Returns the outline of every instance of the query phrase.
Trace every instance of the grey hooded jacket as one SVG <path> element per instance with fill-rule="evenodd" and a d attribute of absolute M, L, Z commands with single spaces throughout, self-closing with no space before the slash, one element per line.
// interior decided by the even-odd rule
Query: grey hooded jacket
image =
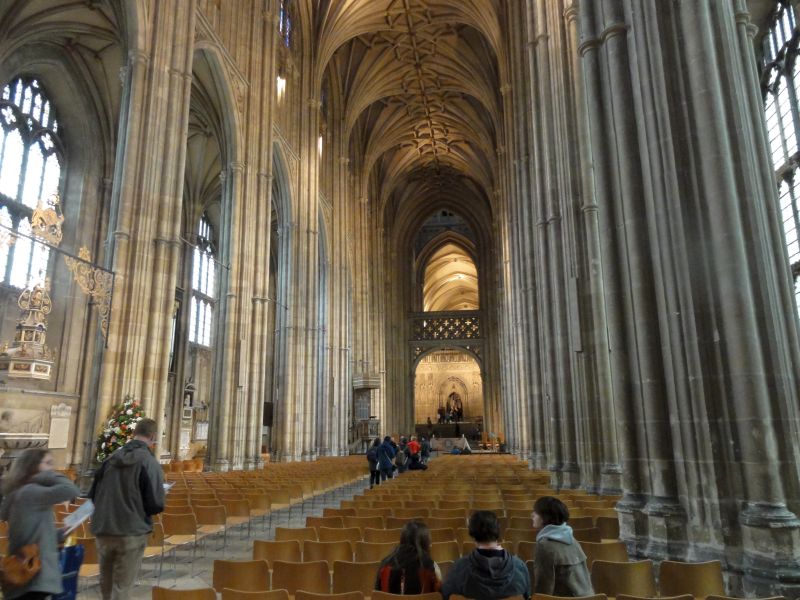
<path fill-rule="evenodd" d="M 445 600 L 452 594 L 458 594 L 474 600 L 493 600 L 521 594 L 527 600 L 531 595 L 530 575 L 524 562 L 502 549 L 502 556 L 486 556 L 476 549 L 467 556 L 457 560 L 447 575 L 442 587 L 441 592 Z"/>
<path fill-rule="evenodd" d="M 563 525 L 547 525 L 537 535 L 536 555 L 534 564 L 535 592 L 549 595 L 578 597 L 594 595 L 585 555 L 572 533 L 572 528 L 565 524 Z"/>
<path fill-rule="evenodd" d="M 149 534 L 152 530 L 152 522 L 150 516 L 162 512 L 164 507 L 163 471 L 160 465 L 144 442 L 137 440 L 131 440 L 105 460 L 96 474 L 89 496 L 95 504 L 95 511 L 92 518 L 91 529 L 96 536 L 133 536 Z"/>
<path fill-rule="evenodd" d="M 62 580 L 58 548 L 58 536 L 54 522 L 53 505 L 77 497 L 81 491 L 64 475 L 50 471 L 36 473 L 29 483 L 19 488 L 7 496 L 0 507 L 0 520 L 7 521 L 9 528 L 9 552 L 14 553 L 22 546 L 33 543 L 38 544 L 41 563 L 41 568 L 38 574 L 24 586 L 4 589 L 4 597 L 9 600 L 19 597 L 30 592 L 41 592 L 51 594 L 62 593 Z"/>

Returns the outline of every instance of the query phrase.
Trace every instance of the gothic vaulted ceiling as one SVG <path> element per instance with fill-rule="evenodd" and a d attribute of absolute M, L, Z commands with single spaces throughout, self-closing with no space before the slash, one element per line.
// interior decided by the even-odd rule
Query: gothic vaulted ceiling
<path fill-rule="evenodd" d="M 369 195 L 388 205 L 391 212 L 397 212 L 408 199 L 407 187 L 416 189 L 411 200 L 421 205 L 430 204 L 444 189 L 454 202 L 490 197 L 495 185 L 495 168 L 502 110 L 500 91 L 502 63 L 499 6 L 498 0 L 330 0 L 319 4 L 317 29 L 319 43 L 320 79 L 325 78 L 333 94 L 337 94 L 351 153 L 358 158 L 364 180 L 370 182 Z"/>

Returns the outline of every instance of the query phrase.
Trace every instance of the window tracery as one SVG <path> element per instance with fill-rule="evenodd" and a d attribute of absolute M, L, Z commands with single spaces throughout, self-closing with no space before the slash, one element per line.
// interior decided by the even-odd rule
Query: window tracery
<path fill-rule="evenodd" d="M 63 145 L 60 138 L 60 125 L 53 108 L 39 81 L 32 77 L 17 77 L 4 86 L 0 98 L 0 224 L 20 234 L 11 245 L 0 243 L 0 282 L 20 289 L 32 283 L 42 283 L 46 277 L 49 255 L 49 247 L 26 237 L 31 235 L 31 217 L 40 200 L 44 200 L 59 191 L 63 160 Z"/>
<path fill-rule="evenodd" d="M 207 216 L 203 215 L 199 223 L 197 235 L 197 243 L 194 249 L 192 273 L 192 291 L 189 328 L 189 342 L 206 347 L 212 346 L 212 328 L 215 297 L 216 279 L 215 265 L 216 253 L 213 243 L 213 231 Z"/>

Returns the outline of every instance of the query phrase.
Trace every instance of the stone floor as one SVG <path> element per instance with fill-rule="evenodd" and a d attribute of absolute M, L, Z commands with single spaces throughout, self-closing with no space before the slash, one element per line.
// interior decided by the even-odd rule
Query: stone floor
<path fill-rule="evenodd" d="M 271 526 L 266 530 L 260 520 L 251 521 L 252 530 L 249 539 L 247 535 L 247 525 L 228 530 L 226 547 L 223 554 L 222 547 L 222 535 L 202 539 L 197 546 L 195 560 L 191 561 L 192 551 L 178 550 L 176 571 L 171 553 L 164 558 L 163 571 L 158 584 L 158 559 L 145 560 L 138 581 L 131 597 L 132 600 L 150 600 L 152 586 L 157 584 L 163 587 L 184 589 L 211 587 L 212 579 L 213 561 L 218 559 L 235 560 L 251 560 L 253 539 L 274 539 L 274 527 L 303 527 L 307 516 L 320 516 L 324 507 L 338 507 L 341 500 L 351 498 L 368 486 L 368 477 L 306 501 L 302 504 L 273 513 Z M 81 580 L 79 598 L 100 598 L 99 588 L 96 580 Z"/>

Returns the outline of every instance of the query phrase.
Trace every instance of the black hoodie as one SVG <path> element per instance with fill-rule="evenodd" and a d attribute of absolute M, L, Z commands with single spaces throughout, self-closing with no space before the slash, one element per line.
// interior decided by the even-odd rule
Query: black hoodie
<path fill-rule="evenodd" d="M 163 472 L 161 466 L 143 441 L 131 440 L 105 460 L 96 474 L 89 496 L 95 504 L 95 511 L 92 517 L 91 528 L 94 535 L 109 536 L 131 536 L 148 534 L 153 530 L 150 516 L 162 512 L 164 505 Z"/>
<path fill-rule="evenodd" d="M 482 553 L 476 549 L 467 556 L 457 560 L 448 573 L 441 590 L 444 600 L 452 594 L 458 594 L 476 600 L 493 600 L 521 594 L 527 600 L 531 595 L 530 575 L 524 562 L 504 550 Z"/>

